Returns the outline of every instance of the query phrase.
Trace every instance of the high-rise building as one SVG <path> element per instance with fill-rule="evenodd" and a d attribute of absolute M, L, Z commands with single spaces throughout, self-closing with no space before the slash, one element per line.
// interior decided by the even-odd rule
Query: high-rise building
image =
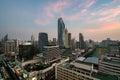
<path fill-rule="evenodd" d="M 35 38 L 32 34 L 31 36 L 31 41 L 34 42 L 35 40 Z"/>
<path fill-rule="evenodd" d="M 39 51 L 42 52 L 43 51 L 43 47 L 48 45 L 48 35 L 49 34 L 45 33 L 41 32 L 43 33 L 39 33 L 38 41 L 39 47 Z"/>
<path fill-rule="evenodd" d="M 60 56 L 61 52 L 59 48 L 59 46 L 44 46 L 43 56 L 42 60 L 43 58 L 42 63 L 44 64 L 48 64 L 56 61 L 61 59 L 61 54 Z"/>
<path fill-rule="evenodd" d="M 82 34 L 83 33 L 79 33 L 79 47 L 80 49 L 84 49 L 85 45 L 84 42 L 84 38 Z"/>
<path fill-rule="evenodd" d="M 20 44 L 19 47 L 19 54 L 20 60 L 24 61 L 32 59 L 34 54 L 34 50 L 33 46 L 31 42 L 24 42 Z"/>
<path fill-rule="evenodd" d="M 66 48 L 70 47 L 68 45 L 68 32 L 67 28 L 66 28 L 63 33 L 63 37 L 64 47 Z"/>
<path fill-rule="evenodd" d="M 74 38 L 72 39 L 71 40 L 71 44 L 73 51 L 76 47 L 76 42 Z"/>
<path fill-rule="evenodd" d="M 68 33 L 68 45 L 70 49 L 72 47 L 71 40 L 71 33 Z"/>
<path fill-rule="evenodd" d="M 61 17 L 60 19 L 59 17 L 58 22 L 58 45 L 61 47 L 65 46 L 64 45 L 63 38 L 63 34 L 65 27 L 65 25 Z"/>

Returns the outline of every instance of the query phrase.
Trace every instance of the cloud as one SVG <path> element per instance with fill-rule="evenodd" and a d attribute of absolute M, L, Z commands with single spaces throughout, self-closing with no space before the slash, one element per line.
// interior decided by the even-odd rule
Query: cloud
<path fill-rule="evenodd" d="M 89 8 L 90 7 L 96 3 L 96 0 L 88 0 L 88 2 L 84 4 L 85 9 L 86 8 Z"/>
<path fill-rule="evenodd" d="M 86 1 L 82 0 L 84 1 L 81 0 L 79 3 L 78 1 L 79 5 L 77 9 L 76 8 L 77 12 L 73 12 L 73 14 L 69 15 L 64 15 L 66 14 L 61 15 L 64 16 L 62 17 L 69 21 L 74 21 L 83 19 L 83 17 L 86 13 L 87 14 L 88 9 L 97 2 L 95 1 L 97 0 L 88 0 Z M 75 6 L 77 6 L 76 4 Z M 82 9 L 81 10 L 81 8 L 82 8 Z"/>
<path fill-rule="evenodd" d="M 55 14 L 59 14 L 63 12 L 63 9 L 69 5 L 69 3 L 64 1 L 56 1 L 58 2 L 50 3 L 42 8 L 42 12 L 41 10 L 40 12 L 37 16 L 37 17 L 34 22 L 38 25 L 44 25 L 44 26 L 49 24 L 50 23 L 52 19 L 55 19 L 53 18 L 57 15 Z"/>
<path fill-rule="evenodd" d="M 50 23 L 49 22 L 48 20 L 44 21 L 40 20 L 41 19 L 37 19 L 36 18 L 35 23 L 38 25 L 44 26 Z"/>
<path fill-rule="evenodd" d="M 112 22 L 114 23 L 103 24 L 105 25 L 98 26 L 95 28 L 85 29 L 89 32 L 98 32 L 109 31 L 113 30 L 120 29 L 120 23 L 116 22 Z"/>

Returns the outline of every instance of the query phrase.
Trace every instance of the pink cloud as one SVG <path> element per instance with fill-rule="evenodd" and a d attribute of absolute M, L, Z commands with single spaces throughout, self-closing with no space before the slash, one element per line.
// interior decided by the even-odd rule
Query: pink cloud
<path fill-rule="evenodd" d="M 96 0 L 89 0 L 88 2 L 84 4 L 84 7 L 87 8 L 91 7 L 92 5 L 96 3 Z"/>
<path fill-rule="evenodd" d="M 38 25 L 44 26 L 50 23 L 49 22 L 48 20 L 44 21 L 40 20 L 41 19 L 36 19 L 34 22 Z"/>
<path fill-rule="evenodd" d="M 92 22 L 109 22 L 114 21 L 116 16 L 120 14 L 120 6 L 119 6 L 115 8 L 106 9 L 100 10 L 96 12 L 91 13 L 91 15 L 92 17 L 97 16 L 101 16 L 101 17 L 94 20 L 89 21 Z"/>
<path fill-rule="evenodd" d="M 85 1 L 79 4 L 81 5 L 78 6 L 79 8 L 82 7 L 84 8 L 81 10 L 78 9 L 78 12 L 77 12 L 72 15 L 63 15 L 65 14 L 61 15 L 64 16 L 62 17 L 70 21 L 73 21 L 82 19 L 82 15 L 83 17 L 87 12 L 89 7 L 90 7 L 96 3 L 96 0 L 89 0 Z"/>
<path fill-rule="evenodd" d="M 44 12 L 47 12 L 45 14 L 49 17 L 54 17 L 55 12 L 56 13 L 58 13 L 62 12 L 63 9 L 69 5 L 69 3 L 64 1 L 59 1 L 54 3 L 53 3 L 45 7 L 44 8 Z"/>
<path fill-rule="evenodd" d="M 41 14 L 38 14 L 36 20 L 35 18 L 35 23 L 38 25 L 46 25 L 50 23 L 51 21 L 55 16 L 55 14 L 59 14 L 63 12 L 63 9 L 69 5 L 69 3 L 64 1 L 56 1 L 58 2 L 51 3 L 44 7 L 43 6 L 43 11 L 39 13 Z"/>
<path fill-rule="evenodd" d="M 120 29 L 120 23 L 116 22 L 112 22 L 114 23 L 105 24 L 92 29 L 86 29 L 87 31 L 92 32 L 98 32 L 109 31 L 113 30 Z"/>

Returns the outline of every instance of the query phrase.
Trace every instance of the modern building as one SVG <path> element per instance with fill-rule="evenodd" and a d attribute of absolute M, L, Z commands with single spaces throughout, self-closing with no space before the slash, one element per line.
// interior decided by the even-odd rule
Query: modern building
<path fill-rule="evenodd" d="M 42 52 L 43 51 L 43 47 L 48 45 L 48 34 L 46 33 L 40 32 L 42 33 L 39 33 L 38 41 L 39 51 Z"/>
<path fill-rule="evenodd" d="M 115 75 L 118 76 L 119 80 L 120 78 L 120 57 L 104 57 L 100 59 L 99 62 L 99 72 L 107 74 Z"/>
<path fill-rule="evenodd" d="M 109 75 L 97 73 L 96 69 L 95 71 L 92 64 L 81 62 L 74 62 L 70 63 L 66 62 L 61 64 L 60 64 L 56 66 L 56 72 L 55 76 L 57 80 L 118 80 L 116 76 L 113 75 Z"/>
<path fill-rule="evenodd" d="M 73 39 L 71 39 L 71 44 L 73 51 L 76 47 L 76 41 L 73 37 Z"/>
<path fill-rule="evenodd" d="M 84 49 L 85 48 L 84 37 L 81 32 L 80 34 L 79 32 L 79 47 L 80 49 Z"/>
<path fill-rule="evenodd" d="M 65 48 L 69 48 L 68 41 L 68 32 L 67 28 L 66 28 L 63 33 L 63 38 L 64 46 Z"/>
<path fill-rule="evenodd" d="M 34 47 L 31 42 L 23 42 L 23 43 L 19 45 L 19 54 L 20 60 L 24 61 L 32 59 L 34 54 L 34 48 L 32 47 Z"/>
<path fill-rule="evenodd" d="M 58 44 L 60 47 L 64 47 L 63 34 L 64 33 L 65 25 L 61 17 L 60 19 L 59 17 L 58 22 Z"/>
<path fill-rule="evenodd" d="M 43 57 L 41 58 L 42 60 L 43 65 L 44 64 L 48 64 L 56 61 L 61 59 L 61 54 L 60 56 L 61 52 L 59 48 L 59 46 L 44 46 Z"/>
<path fill-rule="evenodd" d="M 70 49 L 72 46 L 71 37 L 71 33 L 68 33 L 68 45 Z"/>

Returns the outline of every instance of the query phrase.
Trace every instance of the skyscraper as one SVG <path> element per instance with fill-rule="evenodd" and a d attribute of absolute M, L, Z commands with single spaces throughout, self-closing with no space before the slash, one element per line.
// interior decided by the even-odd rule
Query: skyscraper
<path fill-rule="evenodd" d="M 71 33 L 68 33 L 68 43 L 70 49 L 72 47 L 71 40 Z"/>
<path fill-rule="evenodd" d="M 65 25 L 61 17 L 60 19 L 59 17 L 58 22 L 58 45 L 61 47 L 65 46 L 64 45 L 63 38 L 63 34 L 65 27 Z"/>
<path fill-rule="evenodd" d="M 68 41 L 68 32 L 67 28 L 66 28 L 63 33 L 63 38 L 64 46 L 65 48 L 69 48 Z"/>
<path fill-rule="evenodd" d="M 83 33 L 79 33 L 79 47 L 80 49 L 84 49 L 85 45 L 84 44 L 84 38 L 82 34 Z"/>
<path fill-rule="evenodd" d="M 48 45 L 48 34 L 46 33 L 39 33 L 38 41 L 40 53 L 41 52 L 43 51 L 43 47 Z"/>

